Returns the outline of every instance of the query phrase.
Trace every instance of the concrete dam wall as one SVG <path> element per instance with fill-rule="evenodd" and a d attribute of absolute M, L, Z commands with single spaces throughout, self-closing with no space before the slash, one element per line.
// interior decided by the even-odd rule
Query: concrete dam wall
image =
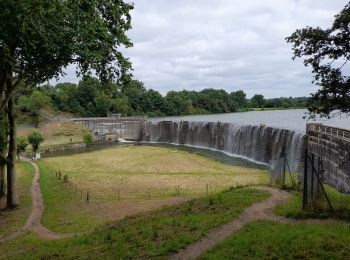
<path fill-rule="evenodd" d="M 325 126 L 321 124 L 308 124 L 307 129 L 307 148 L 309 153 L 322 160 L 322 168 L 321 174 L 322 182 L 325 183 L 343 193 L 350 193 L 350 130 L 333 127 Z"/>
<path fill-rule="evenodd" d="M 187 145 L 218 150 L 240 157 L 247 158 L 254 161 L 267 164 L 271 160 L 277 160 L 285 156 L 289 162 L 292 171 L 301 171 L 304 145 L 304 134 L 288 130 L 262 126 L 239 126 L 227 123 L 213 122 L 193 122 L 183 121 L 179 122 L 165 121 L 155 123 L 147 121 L 142 134 L 142 141 L 151 142 L 157 142 Z"/>

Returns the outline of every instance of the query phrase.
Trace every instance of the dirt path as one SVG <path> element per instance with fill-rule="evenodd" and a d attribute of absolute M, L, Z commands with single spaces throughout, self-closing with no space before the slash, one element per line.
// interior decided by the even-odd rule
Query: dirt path
<path fill-rule="evenodd" d="M 41 191 L 39 182 L 40 172 L 38 167 L 35 163 L 30 161 L 29 159 L 24 158 L 22 159 L 31 163 L 35 170 L 35 174 L 33 179 L 31 188 L 32 204 L 32 210 L 25 224 L 22 228 L 11 234 L 1 239 L 0 238 L 0 243 L 2 243 L 13 240 L 27 232 L 31 231 L 37 234 L 41 239 L 50 240 L 59 239 L 74 236 L 74 234 L 66 233 L 68 234 L 61 234 L 53 232 L 42 226 L 41 221 L 43 215 L 44 209 L 44 205 Z"/>
<path fill-rule="evenodd" d="M 255 203 L 245 210 L 238 218 L 211 231 L 203 238 L 197 242 L 193 243 L 183 250 L 171 257 L 171 259 L 194 259 L 202 254 L 219 242 L 240 229 L 246 224 L 258 220 L 270 220 L 283 223 L 308 223 L 312 224 L 325 223 L 339 223 L 339 221 L 325 219 L 325 220 L 314 219 L 302 220 L 290 219 L 282 216 L 278 216 L 273 213 L 273 209 L 277 206 L 287 202 L 291 196 L 291 194 L 285 191 L 270 187 L 260 187 L 253 187 L 262 190 L 268 191 L 272 194 L 268 199 L 258 203 Z"/>

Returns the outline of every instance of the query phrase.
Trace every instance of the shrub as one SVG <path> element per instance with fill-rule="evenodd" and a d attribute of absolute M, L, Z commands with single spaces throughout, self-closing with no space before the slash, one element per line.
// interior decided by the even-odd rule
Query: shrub
<path fill-rule="evenodd" d="M 29 134 L 27 138 L 29 143 L 31 144 L 34 153 L 36 153 L 38 150 L 40 145 L 44 140 L 44 139 L 41 133 L 37 132 L 38 131 L 34 131 L 30 134 Z"/>

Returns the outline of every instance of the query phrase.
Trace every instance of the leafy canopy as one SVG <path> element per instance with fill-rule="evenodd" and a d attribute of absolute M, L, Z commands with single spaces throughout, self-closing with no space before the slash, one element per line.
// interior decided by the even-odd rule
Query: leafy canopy
<path fill-rule="evenodd" d="M 287 42 L 292 43 L 294 55 L 293 59 L 304 57 L 304 66 L 311 66 L 314 77 L 313 82 L 321 88 L 318 91 L 312 94 L 312 98 L 308 104 L 308 108 L 313 118 L 316 113 L 329 118 L 331 112 L 335 110 L 346 113 L 350 112 L 350 82 L 348 62 L 350 58 L 350 2 L 344 8 L 335 18 L 332 27 L 325 29 L 308 27 L 296 30 L 292 35 L 286 38 Z"/>
<path fill-rule="evenodd" d="M 0 8 L 0 93 L 4 90 L 4 77 L 11 76 L 35 83 L 41 83 L 53 77 L 63 74 L 63 68 L 71 63 L 76 63 L 78 74 L 90 74 L 93 70 L 102 81 L 122 81 L 126 79 L 131 65 L 128 59 L 124 58 L 119 47 L 131 47 L 132 43 L 124 33 L 131 28 L 131 17 L 129 13 L 133 6 L 121 0 L 43 0 L 39 1 L 27 0 L 17 1 L 13 0 L 1 0 Z"/>

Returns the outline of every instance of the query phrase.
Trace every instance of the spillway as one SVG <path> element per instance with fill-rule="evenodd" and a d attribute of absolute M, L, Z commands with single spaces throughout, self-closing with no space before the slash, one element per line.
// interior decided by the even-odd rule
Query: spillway
<path fill-rule="evenodd" d="M 225 152 L 234 156 L 245 158 L 258 162 L 267 164 L 270 161 L 277 160 L 283 157 L 287 158 L 291 170 L 300 172 L 302 163 L 304 142 L 305 137 L 303 133 L 261 125 L 257 126 L 251 125 L 236 125 L 228 123 L 217 122 L 169 121 L 152 122 L 148 121 L 145 125 L 141 135 L 141 140 L 145 142 L 167 143 L 193 146 L 212 149 Z"/>

